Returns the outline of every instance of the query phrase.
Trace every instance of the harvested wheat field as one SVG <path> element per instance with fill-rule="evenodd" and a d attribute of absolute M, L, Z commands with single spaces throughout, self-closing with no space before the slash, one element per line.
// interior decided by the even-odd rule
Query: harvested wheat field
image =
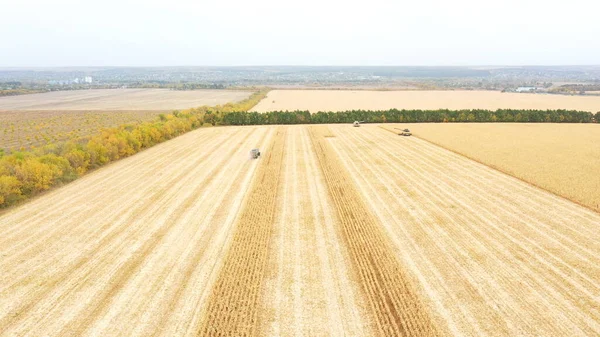
<path fill-rule="evenodd" d="M 87 90 L 57 91 L 53 92 L 5 97 L 0 97 L 0 110 L 162 110 L 185 109 L 205 105 L 212 106 L 242 100 L 250 96 L 251 91 L 213 90 L 198 90 L 182 91 L 163 89 L 94 89 Z"/>
<path fill-rule="evenodd" d="M 498 91 L 377 91 L 355 90 L 273 90 L 252 110 L 259 112 L 294 110 L 306 110 L 314 113 L 320 111 L 370 110 L 407 109 L 435 110 L 440 109 L 458 110 L 463 109 L 485 109 L 494 110 L 503 108 L 522 109 L 562 109 L 588 111 L 594 113 L 600 110 L 600 97 L 594 97 L 513 93 L 502 93 Z"/>
<path fill-rule="evenodd" d="M 600 212 L 600 124 L 557 124 L 539 123 L 535 124 L 505 123 L 423 123 L 408 125 L 381 125 L 386 129 L 394 131 L 394 127 L 409 127 L 416 136 L 461 154 L 591 208 Z"/>
<path fill-rule="evenodd" d="M 0 336 L 120 335 L 125 336 L 496 336 L 534 335 L 553 336 L 590 336 L 600 334 L 600 214 L 416 137 L 400 137 L 375 125 L 336 125 L 326 126 L 221 127 L 197 130 L 97 170 L 78 180 L 0 215 Z M 263 157 L 250 161 L 248 151 L 259 146 Z"/>

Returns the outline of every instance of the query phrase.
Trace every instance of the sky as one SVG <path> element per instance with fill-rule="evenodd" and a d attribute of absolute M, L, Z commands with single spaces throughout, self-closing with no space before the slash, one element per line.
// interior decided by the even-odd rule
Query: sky
<path fill-rule="evenodd" d="M 105 0 L 101 1 L 69 0 L 0 0 L 0 67 L 119 66 L 234 66 L 257 65 L 359 65 L 364 66 L 387 65 L 600 65 L 600 2 L 596 0 L 511 0 L 497 1 L 475 0 L 370 0 L 366 1 L 312 0 L 295 1 L 275 0 L 170 0 Z"/>

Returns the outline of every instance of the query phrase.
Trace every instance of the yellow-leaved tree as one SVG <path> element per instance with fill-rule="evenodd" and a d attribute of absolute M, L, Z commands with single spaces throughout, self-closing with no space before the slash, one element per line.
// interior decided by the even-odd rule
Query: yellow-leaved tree
<path fill-rule="evenodd" d="M 13 176 L 3 175 L 0 178 L 0 206 L 12 203 L 18 199 L 21 195 L 21 184 L 17 178 Z"/>

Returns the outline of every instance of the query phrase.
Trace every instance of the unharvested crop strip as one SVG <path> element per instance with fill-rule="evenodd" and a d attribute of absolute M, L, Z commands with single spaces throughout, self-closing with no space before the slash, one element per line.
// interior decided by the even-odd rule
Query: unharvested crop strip
<path fill-rule="evenodd" d="M 394 252 L 381 229 L 362 200 L 346 170 L 340 163 L 325 139 L 322 127 L 311 127 L 310 133 L 312 142 L 330 193 L 339 216 L 339 225 L 360 282 L 361 287 L 369 303 L 379 334 L 383 336 L 435 336 L 439 334 L 404 270 L 394 255 Z"/>
<path fill-rule="evenodd" d="M 286 129 L 279 128 L 276 132 L 274 139 L 260 163 L 254 183 L 238 221 L 232 241 L 220 274 L 212 290 L 205 316 L 198 332 L 203 336 L 254 336 L 257 330 L 258 312 L 264 276 L 266 272 L 271 234 L 273 227 L 280 173 L 283 160 L 285 133 Z"/>

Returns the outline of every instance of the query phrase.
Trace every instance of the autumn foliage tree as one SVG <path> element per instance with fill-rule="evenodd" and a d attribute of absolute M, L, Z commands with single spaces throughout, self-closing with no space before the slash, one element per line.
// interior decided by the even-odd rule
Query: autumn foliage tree
<path fill-rule="evenodd" d="M 0 175 L 0 206 L 6 204 L 10 204 L 16 202 L 20 198 L 21 194 L 21 183 L 16 176 Z"/>

